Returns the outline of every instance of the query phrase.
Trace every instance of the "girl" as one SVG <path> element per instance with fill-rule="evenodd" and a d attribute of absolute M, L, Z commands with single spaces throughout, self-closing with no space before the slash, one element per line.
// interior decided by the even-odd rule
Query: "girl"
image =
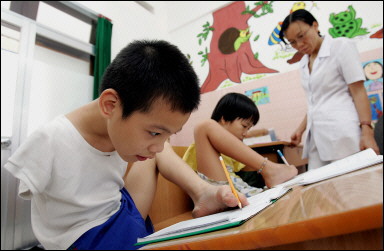
<path fill-rule="evenodd" d="M 262 191 L 262 189 L 250 186 L 234 173 L 247 166 L 261 174 L 267 187 L 272 187 L 296 176 L 298 172 L 295 166 L 282 164 L 273 163 L 256 152 L 242 142 L 248 131 L 252 127 L 259 121 L 259 113 L 257 108 L 253 101 L 243 94 L 235 93 L 228 93 L 220 99 L 214 110 L 210 120 L 203 121 L 196 126 L 194 132 L 194 136 L 195 142 L 187 150 L 183 158 L 198 174 L 201 178 L 213 184 L 227 184 L 226 177 L 223 171 L 218 157 L 222 155 L 228 171 L 236 189 L 248 197 L 256 194 Z"/>

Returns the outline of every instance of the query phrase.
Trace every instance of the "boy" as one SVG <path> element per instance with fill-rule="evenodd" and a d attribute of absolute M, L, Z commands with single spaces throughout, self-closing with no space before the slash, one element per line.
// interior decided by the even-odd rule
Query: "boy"
<path fill-rule="evenodd" d="M 107 69 L 102 80 L 101 93 L 98 99 L 54 120 L 31 135 L 9 160 L 5 166 L 16 178 L 20 179 L 19 196 L 31 200 L 32 227 L 37 238 L 46 249 L 135 249 L 136 239 L 153 233 L 153 227 L 148 214 L 155 192 L 157 171 L 170 180 L 181 186 L 191 197 L 195 204 L 193 215 L 197 217 L 220 211 L 237 205 L 236 199 L 228 186 L 218 188 L 203 182 L 193 172 L 173 151 L 170 145 L 165 142 L 171 135 L 180 131 L 192 112 L 199 105 L 200 95 L 197 77 L 185 56 L 175 46 L 163 41 L 135 41 L 121 51 Z M 248 204 L 245 197 L 241 195 L 242 203 Z M 127 164 L 138 162 L 128 169 Z"/>

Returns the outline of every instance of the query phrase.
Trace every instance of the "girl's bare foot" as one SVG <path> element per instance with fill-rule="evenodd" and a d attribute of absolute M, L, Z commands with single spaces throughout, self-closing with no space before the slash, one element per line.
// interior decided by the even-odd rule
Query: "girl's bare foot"
<path fill-rule="evenodd" d="M 264 179 L 266 186 L 269 188 L 282 183 L 288 180 L 289 180 L 298 174 L 298 171 L 296 167 L 292 165 L 288 166 L 284 164 L 279 164 L 269 161 L 267 161 L 266 165 L 263 169 L 261 173 Z"/>

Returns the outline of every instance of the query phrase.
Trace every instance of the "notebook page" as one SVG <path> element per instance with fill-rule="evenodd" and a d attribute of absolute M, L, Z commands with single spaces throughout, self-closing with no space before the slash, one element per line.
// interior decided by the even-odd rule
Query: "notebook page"
<path fill-rule="evenodd" d="M 319 168 L 308 171 L 299 175 L 292 179 L 275 187 L 285 186 L 283 187 L 291 187 L 297 185 L 301 185 L 308 184 L 316 182 L 330 178 L 353 171 L 379 163 L 383 161 L 383 155 L 378 155 L 371 149 L 366 149 L 350 156 Z"/>
<path fill-rule="evenodd" d="M 180 222 L 160 230 L 148 236 L 154 237 L 159 236 L 177 233 L 187 231 L 193 229 L 203 228 L 204 226 L 208 226 L 218 224 L 222 224 L 226 222 L 229 222 L 230 216 L 232 214 L 236 211 L 241 209 L 234 209 L 236 210 L 227 211 L 198 218 L 196 218 Z"/>
<path fill-rule="evenodd" d="M 379 163 L 383 161 L 383 156 L 381 155 L 377 156 L 373 151 L 374 155 L 375 156 L 371 156 L 368 151 L 363 151 L 356 154 L 348 157 L 325 166 L 322 168 L 316 169 L 311 172 L 306 176 L 302 182 L 302 184 L 308 184 L 316 182 L 337 176 L 357 170 L 366 167 Z"/>
<path fill-rule="evenodd" d="M 270 135 L 266 135 L 264 136 L 252 137 L 248 138 L 244 138 L 243 141 L 246 145 L 250 146 L 251 145 L 257 144 L 266 143 L 272 142 L 271 136 Z"/>
<path fill-rule="evenodd" d="M 274 187 L 276 188 L 272 188 L 248 198 L 249 205 L 245 207 L 239 212 L 230 216 L 234 217 L 229 219 L 233 222 L 241 220 L 245 220 L 255 215 L 268 206 L 272 203 L 271 201 L 275 199 L 279 198 L 286 193 L 289 189 L 285 187 Z"/>
<path fill-rule="evenodd" d="M 249 205 L 246 206 L 241 209 L 236 209 L 222 212 L 202 217 L 180 222 L 158 231 L 142 239 L 158 237 L 164 237 L 172 235 L 178 233 L 187 233 L 192 232 L 197 230 L 202 230 L 225 224 L 240 221 L 245 220 L 259 212 L 270 204 L 272 199 L 276 199 L 285 193 L 288 189 L 281 187 L 279 188 L 272 188 L 265 191 L 254 196 L 248 198 Z"/>
<path fill-rule="evenodd" d="M 275 187 L 264 191 L 261 193 L 255 195 L 248 198 L 247 199 L 250 204 L 256 204 L 261 201 L 269 201 L 277 198 L 284 194 L 287 190 L 286 188 L 282 187 Z"/>

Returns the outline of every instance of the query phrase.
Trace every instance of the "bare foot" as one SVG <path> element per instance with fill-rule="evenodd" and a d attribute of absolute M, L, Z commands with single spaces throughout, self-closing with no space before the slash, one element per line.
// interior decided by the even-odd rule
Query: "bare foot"
<path fill-rule="evenodd" d="M 284 164 L 278 164 L 270 161 L 269 160 L 261 173 L 264 179 L 266 186 L 269 188 L 282 183 L 288 180 L 289 180 L 298 174 L 298 171 L 296 167 L 292 165 L 288 166 Z"/>
<path fill-rule="evenodd" d="M 195 218 L 204 216 L 216 213 L 223 211 L 229 207 L 236 207 L 238 204 L 237 200 L 235 196 L 232 192 L 229 186 L 225 185 L 226 186 L 215 186 L 207 183 L 207 188 L 202 192 L 198 198 L 198 200 L 194 202 L 194 208 L 191 215 Z M 249 204 L 244 194 L 238 193 L 239 199 L 243 207 Z"/>

